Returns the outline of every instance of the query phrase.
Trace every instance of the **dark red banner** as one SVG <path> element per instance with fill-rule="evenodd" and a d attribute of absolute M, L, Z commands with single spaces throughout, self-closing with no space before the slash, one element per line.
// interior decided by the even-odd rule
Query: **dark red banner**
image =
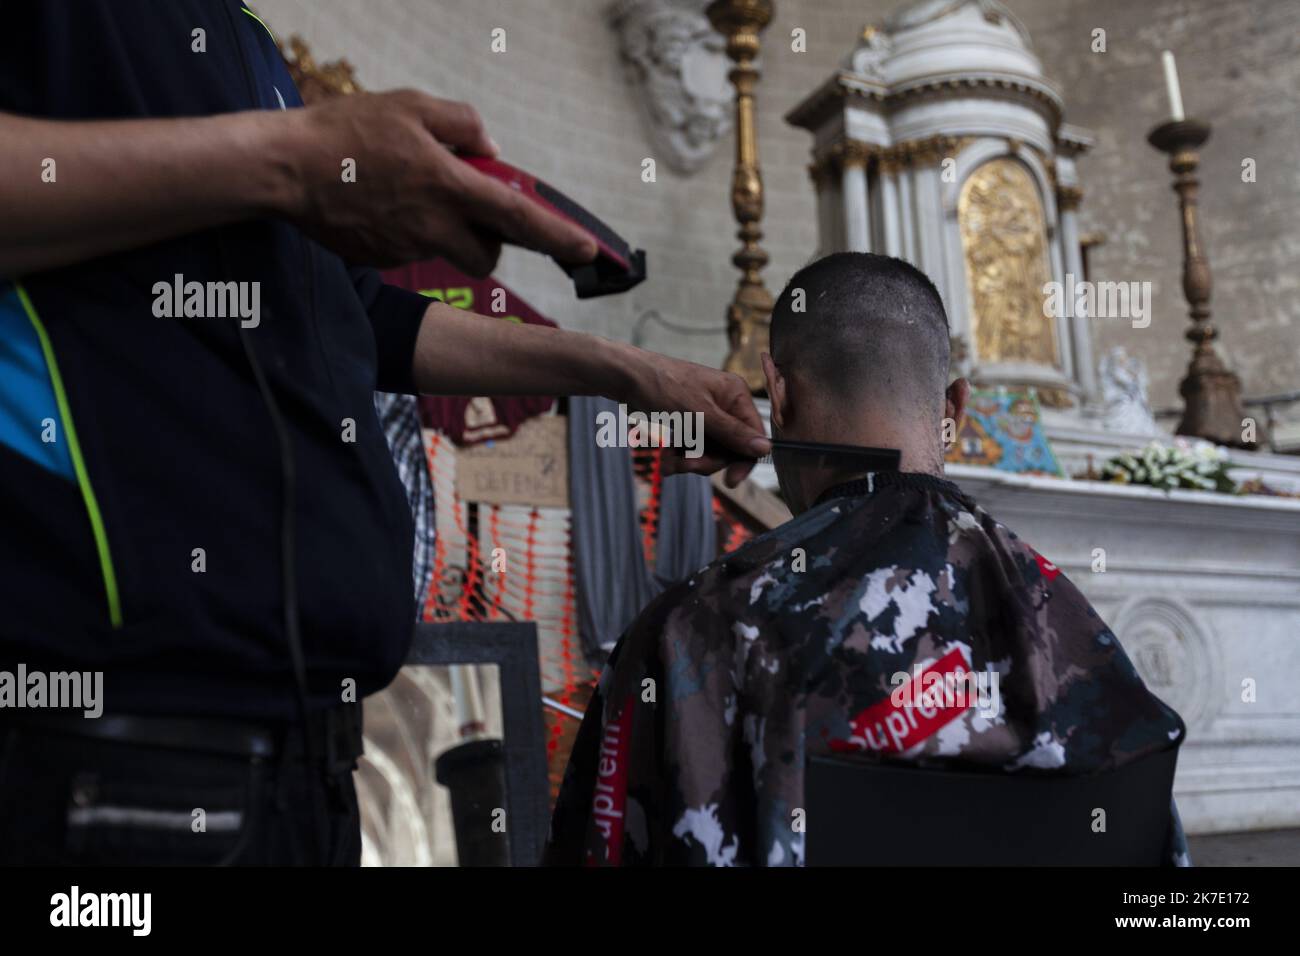
<path fill-rule="evenodd" d="M 556 327 L 556 323 L 541 315 L 517 294 L 493 277 L 476 279 L 466 275 L 444 260 L 433 260 L 384 271 L 385 281 L 490 319 Z M 457 445 L 468 445 L 511 436 L 522 422 L 551 409 L 556 401 L 553 396 L 470 397 L 461 396 L 421 396 L 420 407 L 423 424 L 447 434 Z"/>

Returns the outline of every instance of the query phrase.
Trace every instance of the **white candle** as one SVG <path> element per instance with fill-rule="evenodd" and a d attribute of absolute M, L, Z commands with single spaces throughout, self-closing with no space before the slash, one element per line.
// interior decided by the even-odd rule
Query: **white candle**
<path fill-rule="evenodd" d="M 1174 56 L 1171 51 L 1165 50 L 1162 54 L 1164 72 L 1171 112 L 1171 120 L 1176 121 L 1181 121 L 1185 119 L 1178 76 Z"/>

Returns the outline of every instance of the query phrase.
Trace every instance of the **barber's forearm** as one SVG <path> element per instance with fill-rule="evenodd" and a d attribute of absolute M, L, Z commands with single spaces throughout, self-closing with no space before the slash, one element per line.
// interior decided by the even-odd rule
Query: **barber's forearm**
<path fill-rule="evenodd" d="M 671 456 L 671 468 L 707 474 L 725 467 L 727 484 L 734 486 L 752 470 L 754 459 L 772 450 L 746 383 L 737 375 L 592 336 L 541 326 L 524 325 L 465 312 L 436 302 L 426 310 L 417 337 L 413 371 L 416 387 L 424 393 L 475 395 L 537 394 L 548 395 L 601 394 L 645 412 L 687 413 L 704 425 L 705 448 L 695 447 L 696 457 Z"/>
<path fill-rule="evenodd" d="M 479 315 L 434 301 L 426 313 L 417 340 L 414 367 L 415 384 L 422 393 L 452 395 L 552 395 L 601 394 L 620 399 L 630 399 L 639 377 L 649 372 L 644 353 L 634 347 L 593 336 L 544 326 L 521 324 Z"/>
<path fill-rule="evenodd" d="M 102 121 L 55 121 L 0 114 L 0 275 L 14 277 L 248 218 L 284 212 L 296 201 L 292 161 L 295 151 L 292 125 L 279 113 L 258 111 L 189 119 Z"/>

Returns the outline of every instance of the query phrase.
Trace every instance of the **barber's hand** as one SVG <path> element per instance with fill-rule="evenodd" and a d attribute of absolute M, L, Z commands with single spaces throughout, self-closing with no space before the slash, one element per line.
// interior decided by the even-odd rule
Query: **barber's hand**
<path fill-rule="evenodd" d="M 497 150 L 475 109 L 467 104 L 437 99 L 410 89 L 387 93 L 367 93 L 335 98 L 285 115 L 292 128 L 287 159 L 297 179 L 287 216 L 306 233 L 351 261 L 384 267 L 441 255 L 472 276 L 485 276 L 496 266 L 502 240 L 529 247 L 568 264 L 589 262 L 597 254 L 593 240 L 574 225 L 547 212 L 501 182 L 479 173 L 451 151 L 495 157 Z M 344 159 L 355 160 L 355 182 L 343 182 Z"/>
<path fill-rule="evenodd" d="M 639 359 L 628 404 L 644 412 L 664 411 L 703 412 L 705 439 L 703 454 L 698 457 L 687 457 L 679 446 L 667 459 L 670 472 L 712 473 L 726 466 L 724 478 L 729 487 L 737 485 L 751 472 L 757 458 L 769 453 L 771 446 L 748 388 L 742 378 L 735 374 L 637 349 Z"/>

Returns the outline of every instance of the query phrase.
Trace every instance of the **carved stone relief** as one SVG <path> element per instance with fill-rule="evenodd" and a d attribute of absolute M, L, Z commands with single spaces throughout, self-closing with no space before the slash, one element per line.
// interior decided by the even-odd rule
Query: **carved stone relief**
<path fill-rule="evenodd" d="M 1196 621 L 1190 608 L 1175 598 L 1135 598 L 1121 608 L 1114 622 L 1114 629 L 1139 674 L 1152 692 L 1181 715 L 1189 728 L 1207 725 L 1217 715 L 1221 703 L 1223 684 L 1222 671 L 1211 638 Z"/>
<path fill-rule="evenodd" d="M 843 65 L 854 72 L 883 82 L 886 78 L 884 66 L 884 62 L 893 51 L 893 44 L 890 36 L 872 25 L 863 30 L 858 46 L 845 57 Z"/>
<path fill-rule="evenodd" d="M 607 18 L 619 37 L 621 57 L 648 125 L 648 135 L 657 155 L 678 173 L 693 174 L 712 154 L 719 140 L 731 132 L 733 93 L 727 79 L 729 66 L 723 37 L 713 29 L 704 14 L 705 0 L 620 0 L 611 7 Z"/>

